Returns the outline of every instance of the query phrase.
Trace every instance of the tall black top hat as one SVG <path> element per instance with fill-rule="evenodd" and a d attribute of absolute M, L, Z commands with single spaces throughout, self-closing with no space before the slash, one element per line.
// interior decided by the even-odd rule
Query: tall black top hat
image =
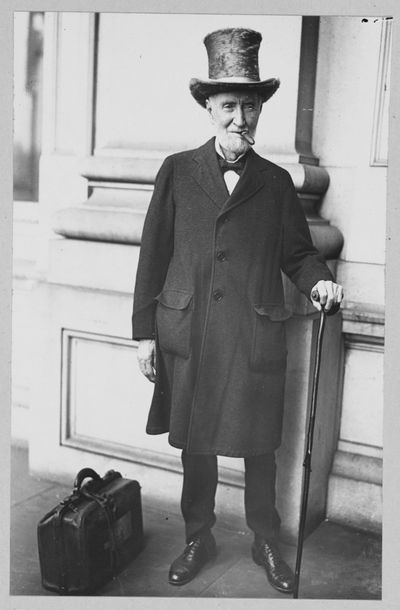
<path fill-rule="evenodd" d="M 207 98 L 216 93 L 240 90 L 255 91 L 259 93 L 264 103 L 276 92 L 280 84 L 279 79 L 275 78 L 261 81 L 259 76 L 258 53 L 262 37 L 260 33 L 250 29 L 240 28 L 230 28 L 215 31 L 207 35 L 204 40 L 208 55 L 209 67 L 209 79 L 203 79 L 191 78 L 189 85 L 191 93 L 198 103 L 205 107 Z"/>

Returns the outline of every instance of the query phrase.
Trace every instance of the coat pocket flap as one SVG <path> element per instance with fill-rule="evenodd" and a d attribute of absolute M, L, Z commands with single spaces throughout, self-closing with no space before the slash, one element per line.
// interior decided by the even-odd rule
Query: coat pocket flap
<path fill-rule="evenodd" d="M 169 289 L 164 289 L 158 296 L 157 294 L 156 300 L 165 306 L 174 309 L 178 309 L 178 310 L 187 308 L 191 301 L 193 296 L 191 293 L 184 291 Z"/>
<path fill-rule="evenodd" d="M 283 305 L 278 304 L 274 303 L 263 303 L 261 304 L 255 304 L 254 307 L 255 311 L 260 315 L 266 316 L 272 321 L 283 321 L 289 319 L 292 315 L 292 311 L 288 308 Z"/>

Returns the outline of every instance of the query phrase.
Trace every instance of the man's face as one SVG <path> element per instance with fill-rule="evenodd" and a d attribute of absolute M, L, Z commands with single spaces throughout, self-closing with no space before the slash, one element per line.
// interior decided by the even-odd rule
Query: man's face
<path fill-rule="evenodd" d="M 211 96 L 206 102 L 206 107 L 210 115 L 211 120 L 215 127 L 217 138 L 224 152 L 236 157 L 243 154 L 250 148 L 250 144 L 241 136 L 241 132 L 245 130 L 254 138 L 256 129 L 262 107 L 261 99 L 257 93 L 249 93 L 238 91 L 236 92 L 219 93 Z"/>

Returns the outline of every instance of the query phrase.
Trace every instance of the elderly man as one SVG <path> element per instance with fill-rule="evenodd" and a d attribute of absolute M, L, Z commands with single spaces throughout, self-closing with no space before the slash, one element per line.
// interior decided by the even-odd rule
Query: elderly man
<path fill-rule="evenodd" d="M 285 320 L 291 315 L 283 301 L 282 270 L 309 299 L 315 289 L 320 297 L 312 302 L 318 310 L 322 304 L 329 313 L 338 308 L 343 296 L 342 287 L 334 283 L 330 271 L 312 243 L 306 221 L 288 172 L 257 155 L 252 148 L 262 106 L 279 88 L 278 79 L 259 80 L 258 57 L 261 35 L 253 30 L 238 28 L 215 31 L 204 38 L 209 60 L 209 80 L 192 79 L 189 87 L 194 98 L 206 109 L 215 128 L 215 137 L 199 148 L 167 157 L 159 171 L 144 227 L 136 282 L 133 317 L 133 337 L 139 341 L 138 354 L 140 369 L 155 385 L 147 426 L 148 434 L 169 433 L 169 444 L 182 450 L 183 480 L 181 507 L 186 529 L 186 548 L 170 567 L 169 583 L 180 586 L 190 581 L 216 553 L 216 543 L 211 531 L 215 521 L 214 505 L 217 482 L 217 455 L 244 457 L 245 472 L 245 511 L 247 524 L 254 533 L 253 560 L 265 568 L 270 584 L 282 593 L 293 591 L 293 573 L 281 557 L 277 542 L 280 520 L 275 504 L 275 450 L 280 445 L 286 361 Z"/>

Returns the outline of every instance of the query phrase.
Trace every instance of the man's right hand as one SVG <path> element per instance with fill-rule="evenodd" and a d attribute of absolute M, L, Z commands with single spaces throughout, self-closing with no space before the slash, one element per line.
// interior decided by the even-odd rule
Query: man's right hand
<path fill-rule="evenodd" d="M 156 356 L 155 341 L 151 339 L 143 339 L 139 340 L 137 354 L 138 361 L 140 370 L 150 381 L 154 383 L 156 379 Z"/>

